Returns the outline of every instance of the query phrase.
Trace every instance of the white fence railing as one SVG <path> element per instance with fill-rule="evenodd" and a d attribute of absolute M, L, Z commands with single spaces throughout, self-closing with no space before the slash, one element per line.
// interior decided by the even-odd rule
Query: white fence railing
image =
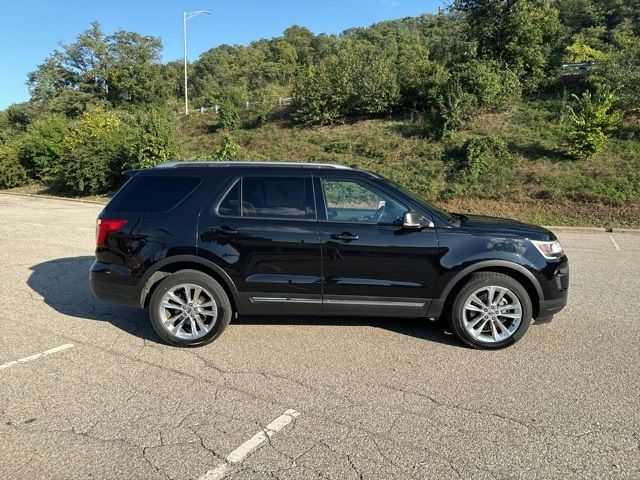
<path fill-rule="evenodd" d="M 281 107 L 288 106 L 294 103 L 295 97 L 279 97 L 272 102 L 273 106 Z M 216 114 L 218 114 L 220 110 L 221 106 L 219 105 L 215 105 L 208 107 L 200 107 L 193 110 L 200 113 L 204 113 L 212 111 Z M 245 109 L 249 110 L 259 103 L 255 102 L 246 101 L 244 105 Z"/>

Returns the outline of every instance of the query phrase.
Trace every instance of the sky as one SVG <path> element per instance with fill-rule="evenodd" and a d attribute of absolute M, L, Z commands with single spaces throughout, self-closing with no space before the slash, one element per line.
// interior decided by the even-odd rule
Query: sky
<path fill-rule="evenodd" d="M 29 100 L 26 82 L 28 72 L 32 71 L 61 43 L 69 43 L 94 20 L 99 20 L 106 34 L 122 29 L 160 37 L 163 43 L 163 62 L 183 58 L 182 11 L 210 10 L 212 15 L 201 15 L 188 21 L 188 58 L 193 62 L 203 52 L 221 44 L 245 44 L 261 38 L 269 38 L 280 35 L 285 28 L 294 24 L 305 26 L 315 33 L 339 33 L 347 28 L 370 25 L 381 20 L 413 16 L 437 11 L 439 5 L 445 5 L 442 0 L 199 0 L 111 0 L 107 1 L 79 0 L 0 0 L 0 110 L 13 103 Z"/>

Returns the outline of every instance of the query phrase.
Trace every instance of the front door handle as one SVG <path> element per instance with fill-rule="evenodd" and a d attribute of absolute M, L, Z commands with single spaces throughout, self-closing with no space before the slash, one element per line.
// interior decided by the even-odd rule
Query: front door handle
<path fill-rule="evenodd" d="M 340 234 L 335 234 L 331 235 L 331 238 L 336 240 L 347 241 L 351 241 L 358 240 L 359 236 L 351 234 L 350 232 L 344 232 Z"/>

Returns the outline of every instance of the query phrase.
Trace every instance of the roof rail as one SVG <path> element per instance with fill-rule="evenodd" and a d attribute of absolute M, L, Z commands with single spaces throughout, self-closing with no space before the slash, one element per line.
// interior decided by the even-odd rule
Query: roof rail
<path fill-rule="evenodd" d="M 263 166 L 286 167 L 307 167 L 316 168 L 339 169 L 351 169 L 351 167 L 336 164 L 332 164 L 305 162 L 266 161 L 265 161 L 173 161 L 157 165 L 155 168 L 179 168 L 198 167 L 216 167 L 251 166 L 258 167 Z"/>

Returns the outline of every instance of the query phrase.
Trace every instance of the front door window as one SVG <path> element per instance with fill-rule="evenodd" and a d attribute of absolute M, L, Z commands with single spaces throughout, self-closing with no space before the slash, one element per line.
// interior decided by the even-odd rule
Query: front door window
<path fill-rule="evenodd" d="M 360 223 L 386 225 L 401 225 L 404 213 L 408 211 L 408 208 L 376 188 L 370 185 L 352 179 L 332 179 L 324 178 L 322 182 L 325 197 L 327 220 L 333 222 Z"/>

